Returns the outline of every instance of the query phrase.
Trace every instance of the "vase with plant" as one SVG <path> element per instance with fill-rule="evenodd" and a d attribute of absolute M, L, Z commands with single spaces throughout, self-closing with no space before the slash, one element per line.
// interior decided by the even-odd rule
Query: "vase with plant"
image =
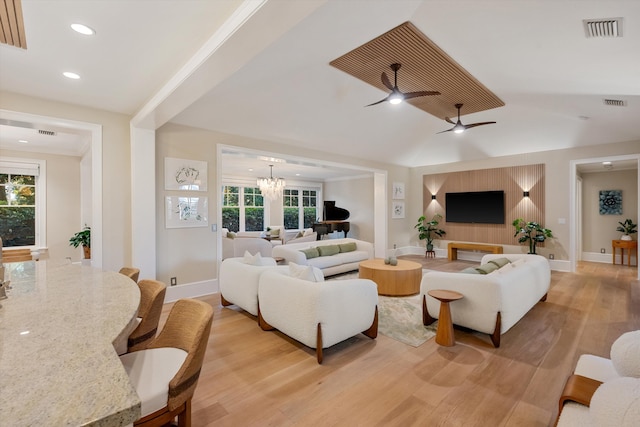
<path fill-rule="evenodd" d="M 637 233 L 637 224 L 633 223 L 631 219 L 627 218 L 624 222 L 617 222 L 620 224 L 617 228 L 616 231 L 622 232 L 623 234 L 619 240 L 632 240 L 631 234 Z"/>
<path fill-rule="evenodd" d="M 537 222 L 527 222 L 520 218 L 514 220 L 512 224 L 515 228 L 515 232 L 514 237 L 520 236 L 518 242 L 522 244 L 528 241 L 529 247 L 529 254 L 536 254 L 536 247 L 537 243 L 543 243 L 548 238 L 553 238 L 552 232 L 550 229 L 544 228 Z"/>
<path fill-rule="evenodd" d="M 85 259 L 91 259 L 91 253 L 90 249 L 91 245 L 91 231 L 90 227 L 85 225 L 83 229 L 72 236 L 69 241 L 70 245 L 76 248 L 79 246 L 82 246 L 84 254 Z"/>
<path fill-rule="evenodd" d="M 422 240 L 426 240 L 426 248 L 427 252 L 433 252 L 433 242 L 434 236 L 442 237 L 446 234 L 445 230 L 438 228 L 439 223 L 442 219 L 442 215 L 436 213 L 430 221 L 426 221 L 426 217 L 424 215 L 418 218 L 418 223 L 413 227 L 419 231 L 418 239 Z"/>

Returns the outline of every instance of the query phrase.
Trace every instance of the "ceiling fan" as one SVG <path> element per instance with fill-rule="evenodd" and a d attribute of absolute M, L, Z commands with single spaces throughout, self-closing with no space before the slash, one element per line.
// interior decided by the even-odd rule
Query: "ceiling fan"
<path fill-rule="evenodd" d="M 392 91 L 388 96 L 381 100 L 368 105 L 367 106 L 372 106 L 383 102 L 388 101 L 392 104 L 398 104 L 405 100 L 423 96 L 440 95 L 440 92 L 434 91 L 420 91 L 403 93 L 398 89 L 397 82 L 397 71 L 401 68 L 401 64 L 397 63 L 394 63 L 389 66 L 394 72 L 394 84 L 392 85 L 385 72 L 382 73 L 381 80 L 385 87 Z"/>
<path fill-rule="evenodd" d="M 461 122 L 460 117 L 460 110 L 463 104 L 454 104 L 458 111 L 458 117 L 457 122 L 453 122 L 450 118 L 446 117 L 445 118 L 446 121 L 454 125 L 454 127 L 450 129 L 443 131 L 437 133 L 442 133 L 452 131 L 455 133 L 461 133 L 468 129 L 479 126 L 484 125 L 497 123 L 495 121 L 485 122 L 481 122 L 465 125 Z"/>

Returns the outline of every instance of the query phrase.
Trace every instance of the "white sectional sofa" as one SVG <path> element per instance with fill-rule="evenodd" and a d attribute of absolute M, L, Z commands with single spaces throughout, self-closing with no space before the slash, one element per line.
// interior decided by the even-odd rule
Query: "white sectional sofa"
<path fill-rule="evenodd" d="M 287 244 L 273 248 L 272 255 L 274 258 L 282 256 L 287 264 L 292 262 L 299 265 L 309 265 L 319 268 L 323 273 L 324 277 L 350 271 L 357 270 L 360 262 L 374 257 L 374 249 L 372 243 L 350 238 L 344 238 L 340 239 L 331 239 L 312 242 Z M 336 251 L 329 247 L 338 247 L 338 253 L 327 255 Z M 316 256 L 309 254 L 315 249 L 319 250 Z"/>
<path fill-rule="evenodd" d="M 464 295 L 462 299 L 450 303 L 451 316 L 453 324 L 489 334 L 495 347 L 499 347 L 501 335 L 505 333 L 523 317 L 538 301 L 545 301 L 550 284 L 550 267 L 546 258 L 538 255 L 514 254 L 489 254 L 482 257 L 480 269 L 493 270 L 487 274 L 477 274 L 442 272 L 429 272 L 424 275 L 421 282 L 420 297 L 423 302 L 423 321 L 426 326 L 439 317 L 440 302 L 427 294 L 429 290 L 441 289 L 456 291 Z M 509 263 L 499 268 L 494 263 L 502 264 L 499 259 L 509 259 Z"/>
<path fill-rule="evenodd" d="M 291 276 L 286 266 L 285 269 L 271 269 L 261 274 L 259 279 L 258 298 L 260 302 L 259 323 L 264 330 L 276 329 L 294 339 L 311 348 L 315 348 L 318 363 L 322 363 L 323 355 L 322 350 L 353 336 L 362 333 L 373 339 L 377 337 L 378 323 L 377 305 L 378 301 L 377 286 L 373 281 L 366 279 L 349 279 L 332 282 L 314 282 Z"/>

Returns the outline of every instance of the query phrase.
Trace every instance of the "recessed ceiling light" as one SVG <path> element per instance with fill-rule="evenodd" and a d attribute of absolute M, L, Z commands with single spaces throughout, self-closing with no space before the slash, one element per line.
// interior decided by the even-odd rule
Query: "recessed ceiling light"
<path fill-rule="evenodd" d="M 605 166 L 609 166 L 612 165 L 612 162 L 610 161 L 605 161 L 601 163 Z"/>
<path fill-rule="evenodd" d="M 24 143 L 24 144 L 28 143 L 28 141 L 23 139 L 18 140 L 19 143 Z"/>
<path fill-rule="evenodd" d="M 81 34 L 86 35 L 93 35 L 95 34 L 95 30 L 83 24 L 75 23 L 71 24 L 71 28 L 75 31 Z"/>
<path fill-rule="evenodd" d="M 77 73 L 69 72 L 63 72 L 63 75 L 68 78 L 71 79 L 80 79 L 80 77 Z"/>
<path fill-rule="evenodd" d="M 295 176 L 300 176 L 300 173 L 296 173 Z"/>

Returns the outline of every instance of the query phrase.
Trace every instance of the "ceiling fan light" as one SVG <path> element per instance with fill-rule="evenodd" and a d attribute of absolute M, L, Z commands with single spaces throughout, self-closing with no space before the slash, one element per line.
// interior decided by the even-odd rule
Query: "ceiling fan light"
<path fill-rule="evenodd" d="M 394 94 L 396 95 L 392 95 L 389 99 L 389 103 L 393 104 L 394 105 L 400 104 L 403 100 L 403 97 L 399 94 Z"/>
<path fill-rule="evenodd" d="M 453 131 L 455 133 L 462 133 L 465 131 L 465 127 L 461 124 L 459 123 L 454 126 Z"/>

